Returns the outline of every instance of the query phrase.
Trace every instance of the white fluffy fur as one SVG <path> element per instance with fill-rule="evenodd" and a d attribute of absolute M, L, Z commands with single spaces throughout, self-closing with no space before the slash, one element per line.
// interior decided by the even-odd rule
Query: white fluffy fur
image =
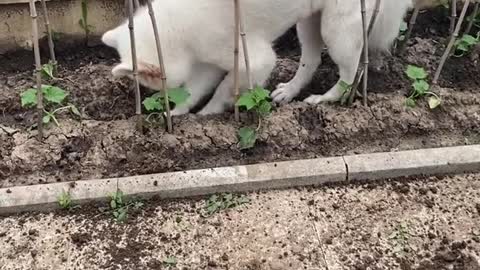
<path fill-rule="evenodd" d="M 321 48 L 326 44 L 333 59 L 339 66 L 341 80 L 351 83 L 357 67 L 362 45 L 361 18 L 359 0 L 242 0 L 242 10 L 246 27 L 252 73 L 256 84 L 263 85 L 269 76 L 276 62 L 276 56 L 272 48 L 272 42 L 298 22 L 299 35 L 302 46 L 302 63 L 293 80 L 281 85 L 271 94 L 275 101 L 283 102 L 291 100 L 311 78 L 320 61 Z M 221 113 L 233 104 L 234 99 L 232 95 L 233 79 L 233 56 L 234 38 L 233 1 L 227 0 L 154 0 L 153 5 L 157 19 L 165 62 L 168 89 L 184 85 L 191 93 L 190 101 L 171 112 L 175 115 L 187 113 L 205 96 L 217 87 L 211 101 L 198 113 L 203 114 Z M 140 84 L 157 90 L 161 84 L 159 73 L 159 66 L 152 25 L 146 8 L 140 8 L 134 18 Z M 383 5 L 371 38 L 371 44 L 379 49 L 386 50 L 394 40 L 405 12 L 411 5 L 411 0 L 383 0 Z M 101 41 L 117 50 L 122 62 L 111 71 L 116 76 L 132 76 L 131 54 L 128 25 L 125 21 L 122 25 L 104 34 Z M 313 103 L 339 100 L 339 88 L 335 85 L 325 96 L 312 96 L 306 100 Z M 244 90 L 247 86 L 245 68 L 242 60 L 240 67 L 240 87 Z M 375 0 L 366 0 L 370 18 Z M 242 47 L 239 56 L 243 58 Z"/>

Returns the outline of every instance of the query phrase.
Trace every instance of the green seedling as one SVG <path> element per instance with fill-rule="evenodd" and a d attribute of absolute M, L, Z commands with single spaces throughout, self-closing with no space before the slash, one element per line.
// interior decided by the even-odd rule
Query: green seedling
<path fill-rule="evenodd" d="M 213 195 L 206 201 L 205 210 L 208 216 L 210 216 L 221 211 L 239 206 L 250 202 L 250 199 L 244 195 L 234 195 L 230 193 L 224 193 L 219 195 Z"/>
<path fill-rule="evenodd" d="M 346 104 L 348 100 L 350 93 L 353 87 L 353 85 L 349 84 L 342 80 L 339 83 L 339 87 L 341 88 L 342 92 L 342 96 L 340 102 L 342 106 Z"/>
<path fill-rule="evenodd" d="M 126 221 L 128 217 L 128 213 L 130 208 L 137 210 L 143 207 L 144 206 L 143 202 L 137 201 L 132 200 L 128 202 L 125 200 L 123 192 L 121 190 L 117 190 L 117 191 L 111 194 L 110 195 L 110 209 L 112 212 L 115 221 L 119 223 L 122 223 Z"/>
<path fill-rule="evenodd" d="M 389 235 L 388 240 L 392 241 L 393 251 L 397 256 L 401 257 L 405 256 L 406 252 L 410 249 L 415 249 L 409 245 L 409 241 L 411 234 L 409 230 L 408 224 L 404 222 L 400 222 L 396 227 L 393 232 Z"/>
<path fill-rule="evenodd" d="M 76 115 L 81 117 L 80 113 L 76 106 L 72 104 L 68 104 L 65 106 L 62 105 L 68 95 L 66 91 L 58 87 L 49 85 L 42 85 L 42 89 L 45 107 L 44 111 L 43 122 L 45 124 L 49 124 L 52 120 L 58 127 L 59 125 L 56 115 L 58 113 L 61 111 L 67 110 Z M 27 108 L 31 108 L 37 105 L 37 89 L 31 88 L 21 93 L 21 103 L 22 107 Z"/>
<path fill-rule="evenodd" d="M 272 110 L 272 106 L 270 98 L 270 92 L 262 87 L 257 87 L 242 94 L 238 100 L 236 105 L 245 110 L 249 112 L 254 112 L 258 117 L 258 124 L 256 128 L 248 127 L 243 127 L 239 129 L 238 133 L 239 141 L 239 145 L 241 150 L 252 148 L 255 146 L 256 141 L 257 137 L 257 132 L 261 129 L 262 119 L 263 119 L 270 114 Z"/>
<path fill-rule="evenodd" d="M 441 99 L 434 93 L 430 91 L 430 86 L 426 80 L 428 76 L 427 72 L 423 68 L 414 66 L 412 65 L 408 65 L 405 73 L 412 82 L 413 91 L 410 96 L 406 100 L 406 105 L 409 107 L 415 107 L 418 99 L 425 96 L 429 96 L 428 102 L 430 109 L 434 109 L 441 105 Z"/>
<path fill-rule="evenodd" d="M 91 32 L 93 32 L 95 28 L 94 26 L 88 24 L 88 0 L 82 0 L 81 3 L 81 17 L 79 21 L 79 26 L 84 30 L 85 34 L 85 38 L 87 43 Z"/>
<path fill-rule="evenodd" d="M 453 55 L 456 57 L 461 57 L 470 52 L 472 48 L 480 44 L 480 32 L 478 32 L 476 37 L 473 36 L 468 34 L 464 34 L 461 38 L 456 41 L 454 45 L 455 50 Z"/>
<path fill-rule="evenodd" d="M 405 40 L 405 35 L 408 29 L 408 23 L 404 21 L 402 21 L 400 26 L 399 33 L 399 37 L 398 35 L 397 40 L 401 42 Z"/>
<path fill-rule="evenodd" d="M 168 267 L 172 267 L 176 265 L 177 263 L 177 259 L 174 257 L 168 257 L 164 259 L 163 260 L 163 264 Z"/>
<path fill-rule="evenodd" d="M 71 209 L 72 205 L 72 201 L 70 193 L 63 191 L 59 196 L 57 199 L 58 199 L 58 203 L 61 208 L 67 210 Z"/>
<path fill-rule="evenodd" d="M 56 79 L 54 76 L 54 75 L 56 68 L 56 64 L 49 62 L 48 64 L 44 64 L 42 67 L 41 72 L 43 78 L 46 79 Z"/>
<path fill-rule="evenodd" d="M 144 108 L 150 113 L 146 118 L 147 123 L 152 123 L 152 118 L 153 120 L 155 116 L 159 119 L 164 119 L 161 117 L 165 111 L 165 103 L 163 95 L 159 91 L 151 96 L 144 99 L 143 104 Z M 168 90 L 168 96 L 169 102 L 177 106 L 184 104 L 188 99 L 190 97 L 190 93 L 184 88 L 176 88 Z"/>

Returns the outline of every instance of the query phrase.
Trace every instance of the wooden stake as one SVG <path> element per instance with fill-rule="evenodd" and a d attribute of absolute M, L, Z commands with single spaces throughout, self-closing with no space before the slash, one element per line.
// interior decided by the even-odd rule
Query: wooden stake
<path fill-rule="evenodd" d="M 131 50 L 133 70 L 133 78 L 135 90 L 135 104 L 136 106 L 135 113 L 137 117 L 137 127 L 141 132 L 143 124 L 141 116 L 141 96 L 139 83 L 138 78 L 138 69 L 136 51 L 136 45 L 134 31 L 133 7 L 134 8 L 133 0 L 128 0 L 128 5 L 129 21 L 128 26 L 130 34 Z"/>
<path fill-rule="evenodd" d="M 466 31 L 465 29 L 465 34 L 469 34 L 473 26 L 475 18 L 477 17 L 479 11 L 479 7 L 480 3 L 478 0 L 475 4 L 474 9 L 472 13 L 472 17 L 470 21 L 467 26 Z"/>
<path fill-rule="evenodd" d="M 55 76 L 57 72 L 57 64 L 54 46 L 53 38 L 49 20 L 48 12 L 46 4 L 46 0 L 41 0 L 43 12 L 45 28 L 46 28 L 48 39 L 48 43 L 50 55 L 51 62 L 53 65 L 53 72 Z"/>
<path fill-rule="evenodd" d="M 398 48 L 398 53 L 402 53 L 405 49 L 408 41 L 409 40 L 411 35 L 418 16 L 420 11 L 420 9 L 419 7 L 415 7 L 415 8 L 409 22 L 409 24 L 407 32 L 405 35 L 403 42 L 401 44 L 399 50 Z"/>
<path fill-rule="evenodd" d="M 162 85 L 160 91 L 164 98 L 165 103 L 165 107 L 167 122 L 167 130 L 170 134 L 173 130 L 172 122 L 170 108 L 168 95 L 166 87 L 167 87 L 167 82 L 166 71 L 162 51 L 161 42 L 159 36 L 158 29 L 154 12 L 151 2 L 151 0 L 147 0 L 147 4 L 153 28 L 156 44 L 157 51 L 162 79 Z"/>
<path fill-rule="evenodd" d="M 40 141 L 43 140 L 43 115 L 44 111 L 43 100 L 43 95 L 41 75 L 41 62 L 39 46 L 38 35 L 38 30 L 37 15 L 35 3 L 35 0 L 29 0 L 30 11 L 32 20 L 32 35 L 34 54 L 36 70 L 37 97 L 37 122 L 38 138 Z"/>
<path fill-rule="evenodd" d="M 440 61 L 439 66 L 436 71 L 433 81 L 433 84 L 436 85 L 440 76 L 442 70 L 444 66 L 457 39 L 463 22 L 470 3 L 470 0 L 466 0 L 457 23 L 454 31 L 451 37 L 448 45 Z"/>
<path fill-rule="evenodd" d="M 250 67 L 250 62 L 249 57 L 248 46 L 246 37 L 244 21 L 243 16 L 241 10 L 241 5 L 238 6 L 239 12 L 238 10 L 239 15 L 240 27 L 240 34 L 242 41 L 242 45 L 244 54 L 246 71 L 248 81 L 248 85 L 249 89 L 253 89 L 254 88 L 253 84 L 253 80 Z"/>
<path fill-rule="evenodd" d="M 451 0 L 451 12 L 450 25 L 450 29 L 449 31 L 451 35 L 454 33 L 456 23 L 457 13 L 457 1 L 455 0 Z"/>
<path fill-rule="evenodd" d="M 240 32 L 240 15 L 239 13 L 240 9 L 239 4 L 239 0 L 234 0 L 234 13 L 235 13 L 234 17 L 235 21 L 234 40 L 234 86 L 235 108 L 235 119 L 238 123 L 240 121 L 239 108 L 236 104 L 238 100 L 240 95 L 239 82 L 239 54 Z"/>

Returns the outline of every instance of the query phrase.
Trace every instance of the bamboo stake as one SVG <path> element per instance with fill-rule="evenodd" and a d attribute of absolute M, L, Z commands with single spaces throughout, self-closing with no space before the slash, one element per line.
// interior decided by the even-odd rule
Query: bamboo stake
<path fill-rule="evenodd" d="M 133 78 L 135 90 L 135 104 L 136 106 L 135 113 L 137 117 L 137 127 L 140 131 L 142 128 L 142 118 L 140 117 L 141 113 L 141 99 L 140 88 L 138 78 L 138 68 L 136 52 L 136 45 L 134 31 L 133 7 L 134 8 L 133 0 L 128 0 L 128 4 L 129 20 L 128 26 L 130 34 L 131 52 L 132 56 L 133 74 Z"/>
<path fill-rule="evenodd" d="M 348 105 L 352 104 L 354 99 L 357 94 L 358 85 L 359 85 L 360 79 L 363 75 L 364 82 L 363 83 L 363 105 L 368 106 L 367 101 L 368 73 L 368 65 L 369 64 L 368 57 L 368 39 L 375 24 L 380 8 L 381 0 L 376 0 L 375 4 L 375 8 L 367 28 L 366 21 L 366 9 L 365 0 L 361 0 L 362 23 L 364 39 L 364 44 L 361 56 L 364 66 L 362 67 L 359 66 L 351 88 L 350 93 L 348 100 Z"/>
<path fill-rule="evenodd" d="M 450 25 L 450 29 L 449 31 L 451 35 L 454 33 L 455 28 L 456 24 L 457 12 L 457 1 L 455 0 L 451 0 L 451 12 Z"/>
<path fill-rule="evenodd" d="M 475 4 L 474 9 L 472 13 L 472 17 L 470 21 L 467 26 L 466 30 L 465 31 L 466 34 L 469 34 L 473 26 L 475 18 L 477 17 L 479 10 L 480 3 L 478 0 Z"/>
<path fill-rule="evenodd" d="M 39 46 L 38 35 L 38 31 L 37 14 L 34 0 L 29 0 L 30 11 L 32 20 L 32 34 L 34 54 L 36 70 L 37 97 L 37 122 L 38 136 L 38 140 L 43 140 L 43 113 L 44 109 L 43 102 L 43 94 L 41 76 L 41 62 Z"/>
<path fill-rule="evenodd" d="M 162 78 L 162 85 L 160 91 L 164 98 L 165 103 L 165 107 L 167 122 L 167 130 L 170 134 L 172 132 L 173 128 L 171 116 L 169 100 L 167 91 L 166 87 L 167 83 L 166 71 L 162 51 L 161 42 L 159 36 L 158 29 L 154 12 L 152 5 L 151 0 L 147 0 L 147 4 L 153 28 L 156 44 L 157 51 L 157 55 L 159 60 L 160 70 Z"/>
<path fill-rule="evenodd" d="M 399 53 L 401 53 L 405 50 L 406 46 L 407 43 L 410 38 L 414 27 L 416 23 L 417 18 L 420 12 L 420 8 L 419 7 L 415 7 L 415 8 L 409 22 L 409 24 L 407 32 L 405 35 L 405 37 L 398 50 Z"/>
<path fill-rule="evenodd" d="M 249 89 L 253 89 L 253 80 L 250 67 L 250 61 L 249 57 L 248 46 L 246 37 L 245 28 L 243 17 L 241 10 L 241 5 L 238 6 L 239 12 L 238 10 L 239 15 L 240 29 L 240 34 L 242 41 L 242 45 L 244 54 L 246 71 L 248 81 L 248 85 Z"/>
<path fill-rule="evenodd" d="M 433 84 L 436 85 L 440 76 L 442 70 L 444 66 L 457 39 L 463 22 L 470 3 L 470 0 L 466 0 L 457 23 L 454 31 L 451 37 L 448 45 L 440 61 L 438 69 L 437 69 L 433 80 Z"/>
<path fill-rule="evenodd" d="M 46 0 L 41 0 L 43 11 L 45 28 L 46 28 L 48 39 L 48 43 L 50 55 L 51 62 L 53 65 L 53 70 L 54 76 L 57 72 L 57 64 L 55 52 L 54 45 L 51 28 L 50 29 L 50 24 L 47 7 L 46 4 Z"/>
<path fill-rule="evenodd" d="M 235 119 L 238 123 L 240 121 L 239 108 L 236 104 L 236 103 L 239 98 L 240 93 L 239 86 L 239 54 L 240 32 L 240 23 L 239 4 L 239 0 L 234 0 L 234 10 L 235 28 L 234 33 L 235 31 L 234 44 L 234 86 L 235 108 Z"/>

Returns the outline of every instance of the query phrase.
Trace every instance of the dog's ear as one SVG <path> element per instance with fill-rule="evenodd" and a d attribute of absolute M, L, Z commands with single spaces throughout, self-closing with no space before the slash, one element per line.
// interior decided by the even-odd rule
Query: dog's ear
<path fill-rule="evenodd" d="M 162 73 L 159 67 L 155 65 L 143 62 L 138 62 L 137 66 L 138 68 L 138 78 L 140 83 L 150 88 L 156 89 L 160 89 L 162 85 Z M 112 73 L 115 77 L 122 77 L 127 76 L 132 78 L 133 74 L 133 67 L 129 64 L 121 63 L 113 68 Z"/>

